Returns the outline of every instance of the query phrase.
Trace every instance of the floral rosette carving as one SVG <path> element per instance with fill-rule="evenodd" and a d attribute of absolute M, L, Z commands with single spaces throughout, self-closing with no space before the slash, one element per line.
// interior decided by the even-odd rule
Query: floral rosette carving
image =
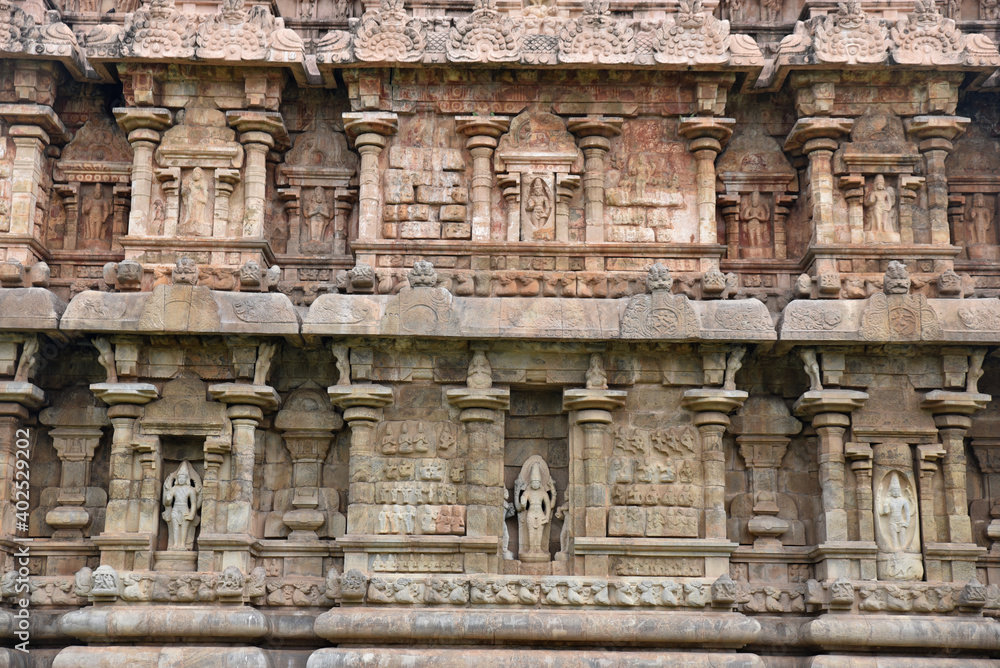
<path fill-rule="evenodd" d="M 880 63 L 886 60 L 889 45 L 888 30 L 879 19 L 867 17 L 858 0 L 852 0 L 846 3 L 840 3 L 835 14 L 811 19 L 813 34 L 812 45 L 817 62 L 854 64 L 867 63 Z"/>
<path fill-rule="evenodd" d="M 161 58 L 165 57 L 188 58 L 193 56 L 196 42 L 195 26 L 186 15 L 176 9 L 173 0 L 150 0 L 128 18 L 121 38 L 124 51 L 130 55 L 142 58 Z"/>
<path fill-rule="evenodd" d="M 728 62 L 730 21 L 717 19 L 711 14 L 703 10 L 702 0 L 681 0 L 678 12 L 667 17 L 655 33 L 654 56 L 656 62 L 667 64 L 715 64 Z"/>
<path fill-rule="evenodd" d="M 473 11 L 469 17 L 457 20 L 450 31 L 446 49 L 448 59 L 453 62 L 516 62 L 520 57 L 520 50 L 523 27 L 496 10 L 496 0 L 475 0 Z"/>
<path fill-rule="evenodd" d="M 938 11 L 933 0 L 916 0 L 915 11 L 901 18 L 892 28 L 890 33 L 894 44 L 891 50 L 893 59 L 900 64 L 948 65 L 959 64 L 963 61 L 963 37 L 954 20 L 943 17 Z"/>
<path fill-rule="evenodd" d="M 197 33 L 198 56 L 206 59 L 249 60 L 261 60 L 266 57 L 267 35 L 263 25 L 262 12 L 256 12 L 252 15 L 246 11 L 243 0 L 224 0 L 220 12 L 203 23 Z"/>
<path fill-rule="evenodd" d="M 635 58 L 634 30 L 625 23 L 613 20 L 610 16 L 608 0 L 584 0 L 584 16 L 569 21 L 559 34 L 559 58 L 562 63 L 588 63 L 615 64 L 632 63 Z"/>
<path fill-rule="evenodd" d="M 370 62 L 415 62 L 421 59 L 426 47 L 426 37 L 419 19 L 410 19 L 405 11 L 403 0 L 381 0 L 379 9 L 368 11 L 362 17 L 359 24 L 356 23 L 355 54 L 358 60 Z"/>

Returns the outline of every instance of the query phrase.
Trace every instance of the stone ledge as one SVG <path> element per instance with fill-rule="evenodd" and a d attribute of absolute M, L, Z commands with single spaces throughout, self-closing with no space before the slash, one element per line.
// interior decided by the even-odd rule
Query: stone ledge
<path fill-rule="evenodd" d="M 625 646 L 644 645 L 695 645 L 702 648 L 738 648 L 755 641 L 760 629 L 759 622 L 737 613 L 637 612 L 608 612 L 597 615 L 591 613 L 534 611 L 441 611 L 429 609 L 403 610 L 342 609 L 325 612 L 317 618 L 314 627 L 317 635 L 334 642 L 452 642 L 540 644 L 548 643 Z"/>
<path fill-rule="evenodd" d="M 379 668 L 419 668 L 425 666 L 440 668 L 464 668 L 471 665 L 489 666 L 495 668 L 520 668 L 524 666 L 544 666 L 548 668 L 588 668 L 598 665 L 602 668 L 651 668 L 658 667 L 683 668 L 762 668 L 766 665 L 762 659 L 752 654 L 678 652 L 616 652 L 594 651 L 542 650 L 420 649 L 416 650 L 373 648 L 324 648 L 313 653 L 308 662 L 308 668 L 353 668 L 375 666 Z"/>
<path fill-rule="evenodd" d="M 159 668 L 163 666 L 198 666 L 202 668 L 273 668 L 273 664 L 266 650 L 253 647 L 213 647 L 209 646 L 191 647 L 159 647 L 139 646 L 117 647 L 86 647 L 72 646 L 64 649 L 58 654 L 52 664 L 52 668 L 75 668 L 81 666 L 96 668 Z"/>
<path fill-rule="evenodd" d="M 245 642 L 266 636 L 270 630 L 270 624 L 266 616 L 258 610 L 245 607 L 184 607 L 172 606 L 138 606 L 98 608 L 91 607 L 66 613 L 60 621 L 60 630 L 67 635 L 87 641 L 125 641 L 139 639 L 150 641 L 168 642 L 180 639 L 202 640 L 211 639 Z"/>
<path fill-rule="evenodd" d="M 799 634 L 805 646 L 814 645 L 825 649 L 890 647 L 897 648 L 915 648 L 939 650 L 1000 651 L 1000 624 L 990 619 L 977 618 L 959 619 L 943 617 L 908 617 L 881 615 L 849 616 L 841 615 L 823 615 L 817 619 L 804 623 L 800 628 Z"/>

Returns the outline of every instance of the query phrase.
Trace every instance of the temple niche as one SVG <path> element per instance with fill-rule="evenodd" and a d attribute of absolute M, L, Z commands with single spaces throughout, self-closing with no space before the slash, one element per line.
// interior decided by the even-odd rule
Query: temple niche
<path fill-rule="evenodd" d="M 166 131 L 155 155 L 157 167 L 154 171 L 160 196 L 154 199 L 147 235 L 168 237 L 243 237 L 243 186 L 240 172 L 244 159 L 243 148 L 236 140 L 236 132 L 227 126 L 225 114 L 215 109 L 193 106 L 179 113 L 178 123 Z"/>
<path fill-rule="evenodd" d="M 547 112 L 523 112 L 511 121 L 509 131 L 500 138 L 495 155 L 495 170 L 507 207 L 506 240 L 531 242 L 570 241 L 570 201 L 580 186 L 580 173 L 583 168 L 583 156 L 572 134 L 567 131 L 564 119 Z"/>
<path fill-rule="evenodd" d="M 901 119 L 891 112 L 870 109 L 854 122 L 849 141 L 845 142 L 834 155 L 834 174 L 839 177 L 839 195 L 842 204 L 835 229 L 838 243 L 891 244 L 931 243 L 931 232 L 925 206 L 918 206 L 918 198 L 923 193 L 924 177 L 916 174 L 921 157 L 916 144 L 907 140 Z"/>
<path fill-rule="evenodd" d="M 357 198 L 356 179 L 358 156 L 349 149 L 344 133 L 317 121 L 316 127 L 297 136 L 293 146 L 286 154 L 284 162 L 277 169 L 278 194 L 284 209 L 284 227 L 280 232 L 281 223 L 270 223 L 270 237 L 273 249 L 276 253 L 307 256 L 328 255 L 343 256 L 347 254 L 347 244 L 353 201 Z"/>
<path fill-rule="evenodd" d="M 113 238 L 125 234 L 131 193 L 130 182 L 133 153 L 125 135 L 111 117 L 100 111 L 94 114 L 76 132 L 73 139 L 63 150 L 59 160 L 54 163 L 52 209 L 63 209 L 56 215 L 50 215 L 48 237 L 55 247 L 63 250 L 112 251 Z"/>
<path fill-rule="evenodd" d="M 741 132 L 737 132 L 717 161 L 716 171 L 726 190 L 718 199 L 726 231 L 725 236 L 729 260 L 764 258 L 786 259 L 788 255 L 788 240 L 786 230 L 786 219 L 791 207 L 797 198 L 798 176 L 776 140 L 764 132 L 762 125 L 749 125 Z"/>
<path fill-rule="evenodd" d="M 952 243 L 963 248 L 960 257 L 979 261 L 1000 259 L 1000 251 L 997 224 L 1000 205 L 1000 140 L 992 136 L 979 124 L 973 124 L 955 143 L 955 149 L 950 154 L 946 163 L 949 194 L 949 217 L 951 225 Z"/>
<path fill-rule="evenodd" d="M 606 196 L 605 221 L 607 241 L 635 243 L 689 243 L 697 240 L 697 222 L 691 212 L 695 211 L 694 186 L 694 161 L 684 142 L 677 137 L 675 124 L 668 119 L 627 119 L 622 125 L 621 135 L 613 140 L 605 180 Z"/>

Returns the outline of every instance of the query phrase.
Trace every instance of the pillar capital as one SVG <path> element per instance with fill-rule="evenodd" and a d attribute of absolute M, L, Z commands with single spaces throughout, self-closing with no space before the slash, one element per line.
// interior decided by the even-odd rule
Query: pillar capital
<path fill-rule="evenodd" d="M 277 112 L 254 110 L 233 110 L 226 112 L 227 123 L 238 132 L 242 133 L 240 140 L 244 143 L 265 143 L 271 146 L 275 144 L 286 145 L 290 142 L 281 114 Z"/>
<path fill-rule="evenodd" d="M 487 137 L 495 140 L 508 131 L 511 117 L 505 116 L 456 116 L 456 130 L 469 138 L 470 143 L 478 137 Z"/>
<path fill-rule="evenodd" d="M 112 110 L 116 120 L 123 130 L 130 133 L 134 130 L 141 129 L 148 129 L 156 131 L 163 131 L 172 124 L 172 114 L 168 109 L 155 107 L 147 108 L 117 107 Z"/>
<path fill-rule="evenodd" d="M 625 405 L 627 394 L 626 390 L 575 389 L 566 389 L 563 394 L 563 411 L 578 411 L 577 423 L 598 422 L 606 423 L 610 422 L 610 412 Z"/>
<path fill-rule="evenodd" d="M 921 115 L 905 120 L 905 128 L 913 138 L 922 140 L 935 139 L 942 139 L 950 142 L 963 134 L 971 119 L 958 116 L 941 116 Z"/>
<path fill-rule="evenodd" d="M 66 129 L 59 117 L 52 108 L 46 105 L 32 104 L 0 104 L 0 117 L 11 126 L 10 131 L 11 136 L 35 136 L 47 144 L 51 141 L 61 143 L 68 140 Z"/>
<path fill-rule="evenodd" d="M 348 422 L 361 417 L 360 413 L 350 413 L 349 410 L 353 408 L 360 408 L 381 409 L 393 403 L 393 394 L 391 388 L 372 384 L 365 384 L 361 385 L 338 385 L 329 387 L 327 391 L 329 398 L 334 405 L 345 410 L 344 419 Z M 378 418 L 369 418 L 373 420 Z"/>
<path fill-rule="evenodd" d="M 682 136 L 692 141 L 691 150 L 698 150 L 703 147 L 699 144 L 696 148 L 697 140 L 702 139 L 713 139 L 719 144 L 719 151 L 732 135 L 736 119 L 705 116 L 698 116 L 682 119 L 677 132 Z M 708 147 L 707 143 L 704 148 Z"/>
<path fill-rule="evenodd" d="M 823 413 L 830 413 L 849 414 L 862 407 L 868 398 L 868 394 L 860 391 L 836 389 L 805 392 L 794 404 L 793 411 L 795 415 L 808 417 L 812 418 Z"/>
<path fill-rule="evenodd" d="M 818 139 L 836 140 L 848 134 L 853 127 L 854 120 L 849 118 L 809 117 L 798 119 L 789 134 L 785 141 L 784 150 L 794 155 L 806 153 L 823 148 L 823 144 L 809 143 L 811 140 Z"/>
<path fill-rule="evenodd" d="M 926 394 L 921 404 L 921 408 L 933 414 L 936 421 L 939 416 L 951 415 L 970 416 L 985 408 L 991 399 L 990 395 L 978 393 L 956 392 L 941 390 L 934 390 Z"/>
<path fill-rule="evenodd" d="M 393 136 L 398 131 L 398 117 L 395 113 L 383 112 L 351 112 L 343 114 L 344 129 L 358 147 L 372 141 L 365 141 L 364 135 L 378 135 L 384 137 Z"/>
<path fill-rule="evenodd" d="M 486 388 L 482 389 L 463 388 L 446 391 L 449 403 L 463 410 L 461 421 L 478 421 L 473 416 L 479 412 L 470 412 L 470 409 L 483 409 L 495 411 L 505 411 L 509 409 L 510 403 L 509 397 L 510 391 L 506 388 Z"/>
<path fill-rule="evenodd" d="M 567 127 L 570 132 L 581 138 L 598 137 L 609 139 L 620 134 L 623 123 L 623 117 L 588 116 L 586 117 L 575 117 L 568 120 Z"/>
<path fill-rule="evenodd" d="M 748 392 L 736 390 L 727 390 L 719 388 L 688 389 L 683 396 L 681 406 L 695 413 L 710 413 L 718 414 L 725 418 L 725 422 L 719 419 L 718 423 L 728 425 L 729 421 L 727 415 L 733 411 L 741 407 L 748 397 Z"/>
<path fill-rule="evenodd" d="M 272 387 L 264 385 L 254 385 L 231 383 L 214 384 L 209 387 L 209 394 L 218 401 L 231 406 L 251 406 L 267 411 L 276 409 L 280 401 L 280 397 Z M 237 419 L 245 416 L 236 415 Z M 248 413 L 247 418 L 252 419 Z"/>
<path fill-rule="evenodd" d="M 96 383 L 89 386 L 95 396 L 109 406 L 126 405 L 144 405 L 160 396 L 155 385 L 147 383 Z"/>

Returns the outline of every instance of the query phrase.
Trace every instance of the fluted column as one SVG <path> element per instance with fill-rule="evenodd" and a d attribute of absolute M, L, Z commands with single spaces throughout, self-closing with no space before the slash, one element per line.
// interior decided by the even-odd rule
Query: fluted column
<path fill-rule="evenodd" d="M 693 422 L 701 434 L 704 483 L 705 539 L 725 540 L 727 535 L 725 504 L 725 460 L 723 446 L 723 436 L 730 423 L 729 413 L 741 407 L 749 394 L 743 391 L 711 388 L 687 390 L 684 394 L 681 405 L 693 413 Z"/>
<path fill-rule="evenodd" d="M 715 160 L 732 133 L 735 119 L 702 116 L 682 120 L 678 131 L 680 135 L 690 140 L 688 148 L 695 156 L 697 174 L 696 179 L 699 229 L 698 244 L 717 244 L 716 205 L 716 183 Z"/>
<path fill-rule="evenodd" d="M 492 163 L 492 157 L 500 136 L 507 132 L 511 118 L 504 116 L 458 116 L 456 120 L 456 130 L 468 137 L 466 145 L 473 159 L 473 170 L 471 196 L 472 211 L 471 234 L 472 241 L 485 241 L 490 239 L 491 225 L 491 196 L 494 177 Z"/>
<path fill-rule="evenodd" d="M 799 118 L 785 142 L 784 150 L 794 155 L 803 154 L 808 156 L 808 206 L 812 216 L 814 235 L 814 244 L 819 245 L 828 245 L 836 243 L 848 243 L 851 239 L 837 239 L 834 216 L 834 187 L 832 165 L 833 152 L 839 147 L 837 139 L 849 133 L 853 125 L 853 119 L 820 117 Z"/>
<path fill-rule="evenodd" d="M 948 188 L 945 165 L 945 161 L 953 146 L 951 142 L 964 132 L 971 119 L 957 116 L 917 116 L 906 121 L 906 126 L 911 136 L 920 140 L 919 149 L 926 159 L 926 185 L 928 210 L 931 228 L 931 243 L 937 245 L 948 245 L 952 243 L 948 221 Z"/>
<path fill-rule="evenodd" d="M 870 548 L 870 559 L 862 559 L 862 565 L 852 571 L 851 562 L 859 557 L 857 552 L 845 552 L 848 535 L 847 511 L 845 504 L 845 466 L 846 462 L 844 436 L 851 423 L 849 414 L 863 406 L 868 397 L 866 393 L 852 390 L 832 389 L 805 392 L 795 403 L 794 410 L 796 415 L 810 418 L 819 438 L 819 450 L 818 461 L 821 492 L 822 512 L 817 522 L 817 539 L 823 559 L 816 575 L 820 580 L 841 577 L 875 579 L 874 545 L 857 547 Z"/>
<path fill-rule="evenodd" d="M 374 242 L 379 236 L 379 228 L 381 220 L 381 183 L 379 167 L 379 157 L 387 142 L 388 137 L 394 135 L 398 127 L 398 117 L 395 113 L 375 112 L 356 112 L 343 114 L 344 127 L 360 154 L 359 189 L 358 243 Z M 374 264 L 374 255 L 359 252 L 356 257 L 358 263 Z"/>
<path fill-rule="evenodd" d="M 245 148 L 246 158 L 244 170 L 244 219 L 242 233 L 243 238 L 261 239 L 264 235 L 264 222 L 266 187 L 266 158 L 268 151 L 278 143 L 286 144 L 287 134 L 280 113 L 254 110 L 227 111 L 227 120 L 232 127 L 241 133 L 239 139 Z M 219 234 L 217 229 L 215 236 L 225 236 Z"/>
<path fill-rule="evenodd" d="M 944 496 L 946 519 L 944 527 L 939 526 L 937 534 L 940 541 L 947 541 L 947 545 L 926 544 L 932 542 L 925 538 L 925 549 L 930 556 L 943 559 L 941 579 L 957 582 L 966 582 L 976 575 L 976 558 L 986 551 L 977 547 L 973 539 L 967 494 L 967 459 L 965 453 L 965 435 L 972 425 L 971 416 L 985 408 L 991 399 L 990 395 L 974 392 L 955 392 L 935 390 L 926 395 L 921 407 L 933 414 L 943 450 L 942 468 L 944 484 Z M 922 508 L 923 514 L 933 514 L 933 508 Z"/>
<path fill-rule="evenodd" d="M 161 138 L 160 132 L 171 124 L 171 113 L 165 108 L 114 108 L 114 114 L 117 122 L 128 134 L 128 140 L 133 150 L 133 164 L 131 178 L 131 204 L 128 227 L 128 235 L 149 235 L 149 229 L 153 176 L 153 157 L 154 151 Z"/>
<path fill-rule="evenodd" d="M 593 116 L 581 118 L 571 118 L 568 122 L 568 130 L 580 138 L 579 144 L 585 158 L 583 183 L 585 204 L 585 242 L 590 243 L 603 243 L 605 239 L 604 217 L 606 156 L 610 148 L 610 139 L 620 134 L 623 122 L 623 118 Z"/>
<path fill-rule="evenodd" d="M 333 404 L 343 410 L 343 418 L 352 431 L 349 449 L 349 477 L 347 535 L 360 535 L 377 533 L 375 510 L 375 481 L 373 477 L 372 462 L 375 447 L 374 438 L 375 429 L 383 417 L 383 409 L 394 401 L 391 388 L 379 385 L 364 384 L 360 385 L 336 385 L 328 388 L 328 394 Z M 345 554 L 345 572 L 353 567 L 368 572 L 367 554 L 363 553 Z"/>
<path fill-rule="evenodd" d="M 121 570 L 148 568 L 152 567 L 153 533 L 140 531 L 140 511 L 142 479 L 138 452 L 135 445 L 136 421 L 143 413 L 143 406 L 159 396 L 155 385 L 144 383 L 100 383 L 89 386 L 95 396 L 109 406 L 107 415 L 113 427 L 107 509 L 103 534 L 93 539 L 101 550 L 101 564 Z"/>
<path fill-rule="evenodd" d="M 225 525 L 216 524 L 214 535 L 204 526 L 198 540 L 199 553 L 198 560 L 199 570 L 223 570 L 230 565 L 249 573 L 252 566 L 250 547 L 253 522 L 253 475 L 255 460 L 255 432 L 266 411 L 273 411 L 278 405 L 280 398 L 274 389 L 268 386 L 230 383 L 209 386 L 209 394 L 218 401 L 227 405 L 227 415 L 233 426 L 230 475 L 225 503 Z M 203 508 L 203 517 L 209 514 Z"/>
<path fill-rule="evenodd" d="M 466 427 L 468 435 L 468 446 L 466 475 L 467 489 L 466 536 L 494 537 L 501 541 L 503 528 L 504 454 L 504 437 L 502 428 L 505 411 L 509 409 L 509 388 L 490 388 L 481 389 L 469 388 L 449 390 L 447 394 L 449 403 L 463 410 L 458 418 Z M 489 572 L 496 572 L 498 556 L 490 555 L 487 563 L 479 565 Z"/>
<path fill-rule="evenodd" d="M 611 454 L 607 448 L 612 422 L 612 411 L 624 405 L 627 395 L 626 390 L 568 389 L 563 393 L 563 410 L 568 412 L 571 431 L 570 454 L 569 511 L 563 521 L 572 523 L 572 536 L 607 537 L 607 515 L 610 504 L 608 481 L 608 459 Z M 582 434 L 581 443 L 572 438 L 578 434 Z"/>

